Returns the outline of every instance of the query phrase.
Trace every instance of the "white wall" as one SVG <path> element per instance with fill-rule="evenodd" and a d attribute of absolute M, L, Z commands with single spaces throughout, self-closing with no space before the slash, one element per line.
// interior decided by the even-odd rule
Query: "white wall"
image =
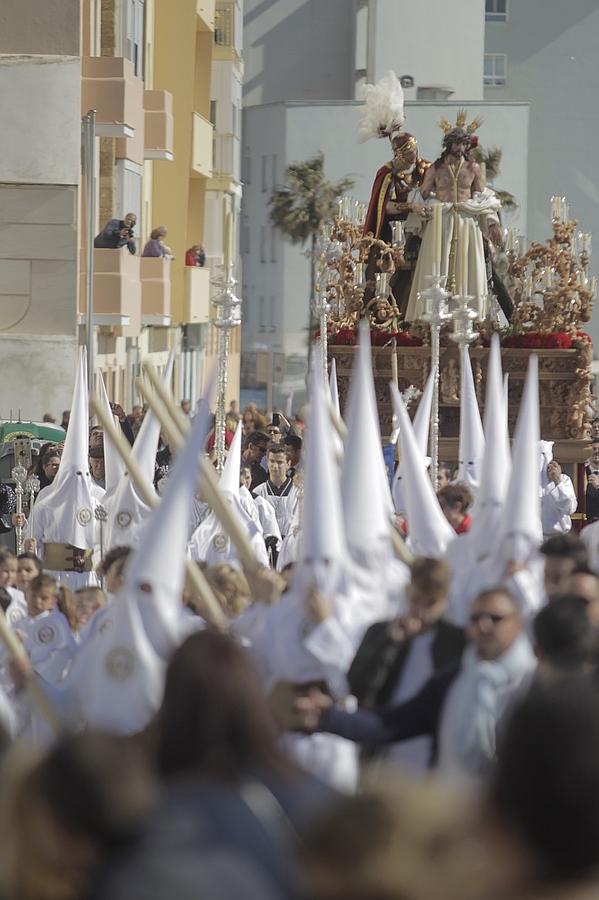
<path fill-rule="evenodd" d="M 0 381 L 0 418 L 7 420 L 11 407 L 15 416 L 19 407 L 23 420 L 41 421 L 44 412 L 53 412 L 59 419 L 62 411 L 70 408 L 76 367 L 77 351 L 77 340 L 75 336 L 67 337 L 28 334 L 11 336 L 8 340 L 0 338 L 0 352 L 2 360 L 2 377 Z"/>
<path fill-rule="evenodd" d="M 415 86 L 432 84 L 451 87 L 455 92 L 451 100 L 468 101 L 482 99 L 483 90 L 484 0 L 408 0 L 369 0 L 369 14 L 373 19 L 370 30 L 372 46 L 370 56 L 372 69 L 368 74 L 368 80 L 377 81 L 390 69 L 400 75 L 412 75 L 415 79 Z M 414 89 L 406 91 L 407 99 L 415 99 Z"/>
<path fill-rule="evenodd" d="M 79 179 L 81 114 L 80 109 L 80 63 L 78 58 L 60 57 L 42 57 L 0 56 L 0 182 L 36 184 L 77 184 Z"/>
<path fill-rule="evenodd" d="M 510 98 L 530 100 L 528 236 L 531 240 L 545 240 L 549 235 L 550 195 L 566 195 L 570 201 L 572 212 L 582 230 L 594 232 L 596 252 L 599 252 L 599 185 L 596 147 L 599 140 L 599 68 L 596 63 L 599 44 L 599 5 L 596 0 L 571 0 L 567 4 L 550 3 L 545 0 L 510 0 L 508 23 L 488 23 L 486 30 L 486 52 L 507 54 L 507 84 L 503 87 L 488 88 L 485 96 L 502 101 Z M 590 330 L 595 342 L 599 344 L 599 309 L 596 308 Z"/>
<path fill-rule="evenodd" d="M 262 0 L 244 0 L 244 106 L 294 99 L 350 99 L 353 95 L 354 33 L 353 0 L 281 0 L 266 3 Z"/>

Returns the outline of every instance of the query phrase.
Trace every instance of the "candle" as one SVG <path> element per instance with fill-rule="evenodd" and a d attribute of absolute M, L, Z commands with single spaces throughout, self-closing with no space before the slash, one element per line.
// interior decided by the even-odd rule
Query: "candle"
<path fill-rule="evenodd" d="M 460 269 L 461 282 L 460 287 L 460 296 L 466 296 L 468 291 L 468 266 L 469 244 L 469 222 L 464 218 L 460 223 L 460 230 L 458 235 L 459 241 L 459 251 L 461 264 Z"/>
<path fill-rule="evenodd" d="M 337 208 L 338 218 L 342 218 L 343 214 L 344 202 L 344 198 L 340 196 L 337 200 Z"/>
<path fill-rule="evenodd" d="M 442 212 L 441 204 L 435 203 L 432 208 L 433 249 L 433 274 L 437 275 L 441 275 L 441 252 L 442 224 L 441 218 Z"/>
<path fill-rule="evenodd" d="M 399 384 L 398 372 L 398 368 L 397 345 L 396 338 L 393 338 L 392 345 L 392 353 L 391 357 L 392 371 L 392 377 L 393 383 L 397 385 Z"/>
<path fill-rule="evenodd" d="M 232 247 L 231 246 L 232 224 L 232 217 L 230 212 L 226 212 L 224 220 L 223 251 L 223 261 L 225 269 L 228 271 L 232 263 L 231 256 Z"/>

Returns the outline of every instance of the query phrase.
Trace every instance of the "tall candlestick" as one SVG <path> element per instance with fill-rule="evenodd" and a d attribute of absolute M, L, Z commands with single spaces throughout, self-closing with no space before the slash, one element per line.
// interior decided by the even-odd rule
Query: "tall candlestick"
<path fill-rule="evenodd" d="M 469 244 L 469 233 L 468 222 L 463 219 L 460 223 L 459 241 L 460 241 L 459 249 L 460 261 L 460 285 L 459 289 L 461 296 L 466 296 L 468 289 L 468 266 Z"/>

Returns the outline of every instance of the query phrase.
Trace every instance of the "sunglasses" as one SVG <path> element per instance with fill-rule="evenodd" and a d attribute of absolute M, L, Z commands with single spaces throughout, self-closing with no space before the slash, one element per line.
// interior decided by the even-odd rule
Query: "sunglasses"
<path fill-rule="evenodd" d="M 494 624 L 498 624 L 506 619 L 511 618 L 513 614 L 500 615 L 496 614 L 484 613 L 475 613 L 470 616 L 470 623 L 474 625 L 478 624 L 481 620 L 486 619 L 490 620 Z"/>

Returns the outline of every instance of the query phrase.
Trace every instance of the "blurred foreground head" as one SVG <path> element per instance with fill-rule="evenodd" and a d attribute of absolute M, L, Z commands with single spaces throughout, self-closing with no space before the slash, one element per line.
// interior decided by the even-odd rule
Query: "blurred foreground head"
<path fill-rule="evenodd" d="M 102 734 L 87 733 L 61 739 L 41 758 L 23 759 L 23 747 L 16 748 L 13 760 L 7 759 L 2 774 L 2 813 L 0 825 L 0 850 L 3 894 L 20 900 L 66 900 L 86 894 L 93 871 L 107 855 L 126 849 L 137 839 L 145 817 L 154 804 L 154 782 L 144 759 L 133 744 L 125 739 Z"/>
<path fill-rule="evenodd" d="M 530 691 L 510 716 L 503 738 L 499 743 L 498 762 L 490 793 L 492 815 L 504 834 L 501 843 L 512 842 L 521 867 L 525 863 L 529 878 L 539 885 L 579 882 L 596 875 L 599 864 L 599 690 L 592 676 L 574 675 L 551 685 L 538 685 Z"/>
<path fill-rule="evenodd" d="M 228 636 L 207 630 L 192 635 L 177 649 L 170 662 L 167 673 L 162 707 L 158 715 L 158 759 L 161 772 L 168 777 L 203 775 L 235 782 L 246 777 L 248 771 L 285 774 L 292 769 L 278 749 L 278 733 L 257 674 L 246 651 Z"/>
<path fill-rule="evenodd" d="M 306 895 L 313 900 L 450 900 L 470 900 L 478 895 L 481 870 L 479 848 L 472 836 L 469 795 L 464 789 L 455 794 L 437 782 L 390 778 L 380 781 L 360 794 L 342 798 L 305 838 Z"/>

